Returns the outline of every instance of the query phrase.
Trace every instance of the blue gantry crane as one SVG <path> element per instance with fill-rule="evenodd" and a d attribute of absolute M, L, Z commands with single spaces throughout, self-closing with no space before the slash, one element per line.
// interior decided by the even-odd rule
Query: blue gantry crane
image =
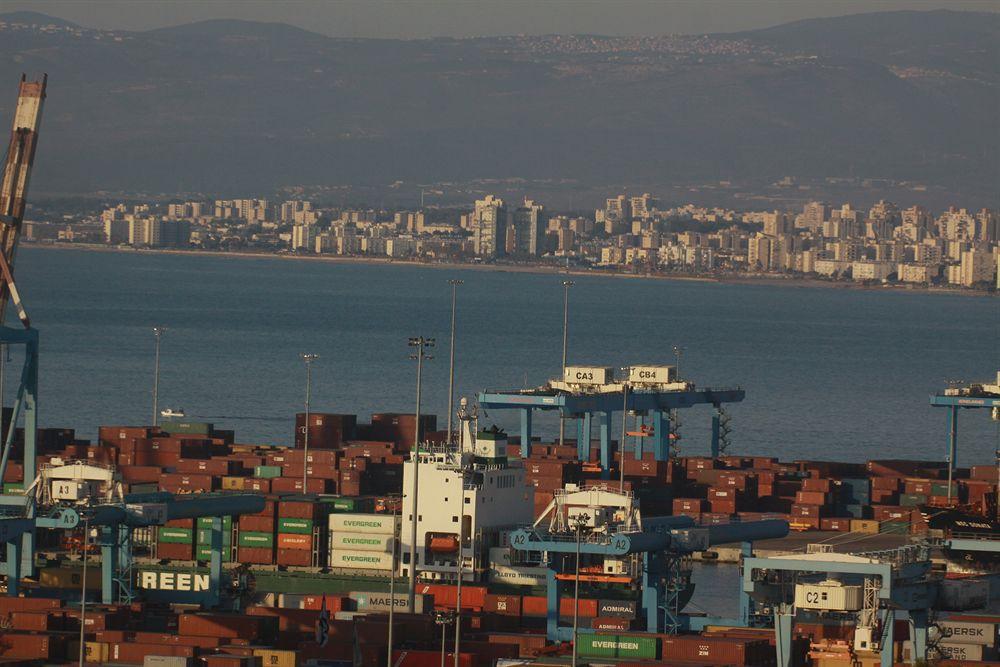
<path fill-rule="evenodd" d="M 947 451 L 949 499 L 952 493 L 952 481 L 957 464 L 959 420 L 959 411 L 965 409 L 989 409 L 994 420 L 1000 421 L 1000 371 L 997 371 L 996 383 L 975 383 L 952 386 L 930 397 L 930 402 L 933 407 L 947 408 L 949 438 Z"/>
<path fill-rule="evenodd" d="M 589 460 L 594 417 L 599 424 L 600 463 L 606 477 L 612 465 L 612 420 L 614 413 L 635 414 L 644 422 L 655 459 L 663 462 L 670 457 L 670 414 L 677 410 L 704 404 L 713 406 L 710 456 L 719 457 L 725 436 L 727 416 L 722 405 L 743 401 L 746 393 L 742 388 L 698 389 L 693 383 L 679 380 L 674 366 L 633 366 L 626 368 L 627 376 L 616 381 L 611 367 L 566 367 L 563 380 L 552 380 L 544 386 L 530 389 L 504 391 L 492 390 L 481 392 L 478 396 L 479 405 L 484 409 L 517 410 L 520 415 L 521 456 L 527 459 L 530 455 L 534 411 L 558 411 L 562 419 L 577 419 L 577 437 L 578 459 Z M 642 438 L 636 438 L 633 452 L 638 459 L 642 457 Z"/>
<path fill-rule="evenodd" d="M 748 624 L 751 611 L 749 596 L 742 597 L 740 619 L 687 618 L 682 611 L 694 590 L 684 561 L 692 554 L 718 544 L 743 543 L 744 554 L 749 554 L 752 540 L 784 537 L 788 532 L 788 523 L 780 519 L 697 527 L 691 518 L 683 516 L 642 517 L 635 499 L 630 494 L 603 488 L 581 490 L 570 486 L 554 494 L 554 499 L 532 526 L 514 531 L 509 538 L 517 564 L 547 568 L 547 635 L 551 641 L 571 641 L 573 629 L 558 625 L 562 584 L 568 583 L 616 589 L 623 599 L 638 595 L 638 607 L 647 631 L 675 633 L 682 630 L 699 629 L 710 623 Z M 593 632 L 588 627 L 577 632 Z"/>

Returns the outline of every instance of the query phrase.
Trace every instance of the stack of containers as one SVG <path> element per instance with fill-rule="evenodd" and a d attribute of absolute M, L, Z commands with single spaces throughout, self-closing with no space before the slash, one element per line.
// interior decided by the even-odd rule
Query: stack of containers
<path fill-rule="evenodd" d="M 284 498 L 278 504 L 277 535 L 277 564 L 307 567 L 320 565 L 319 553 L 325 532 L 325 519 L 328 505 L 319 501 L 316 497 L 303 496 L 299 498 Z"/>
<path fill-rule="evenodd" d="M 175 519 L 169 521 L 157 530 L 157 557 L 161 559 L 182 560 L 194 560 L 194 519 Z"/>
<path fill-rule="evenodd" d="M 821 528 L 821 518 L 829 515 L 831 510 L 830 503 L 831 480 L 826 478 L 810 477 L 803 480 L 801 490 L 796 492 L 795 501 L 791 508 L 790 528 L 794 530 L 817 530 Z"/>
<path fill-rule="evenodd" d="M 274 539 L 276 524 L 276 503 L 272 500 L 266 500 L 264 509 L 260 513 L 251 515 L 245 514 L 240 516 L 238 523 L 238 534 L 237 541 L 238 545 L 237 556 L 239 562 L 250 564 L 274 564 Z"/>
<path fill-rule="evenodd" d="M 196 560 L 209 560 L 211 556 L 211 533 L 213 517 L 199 517 L 196 522 L 195 556 Z M 231 516 L 221 517 L 222 525 L 222 562 L 228 562 L 233 559 L 232 549 L 233 522 Z"/>
<path fill-rule="evenodd" d="M 399 532 L 399 517 L 395 515 L 379 514 L 331 513 L 328 520 L 329 539 L 328 565 L 332 568 L 391 571 L 394 566 L 395 545 Z"/>
<path fill-rule="evenodd" d="M 871 481 L 867 478 L 842 478 L 839 483 L 839 488 L 837 496 L 837 514 L 857 519 L 862 519 L 866 518 L 871 501 Z"/>

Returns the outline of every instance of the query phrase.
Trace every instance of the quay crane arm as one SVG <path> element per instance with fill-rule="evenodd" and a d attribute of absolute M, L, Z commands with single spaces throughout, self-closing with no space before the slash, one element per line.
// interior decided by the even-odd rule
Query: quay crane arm
<path fill-rule="evenodd" d="M 30 82 L 22 75 L 11 135 L 0 183 L 0 279 L 0 327 L 2 325 L 8 299 L 12 300 L 17 309 L 19 318 L 26 328 L 30 328 L 30 321 L 23 306 L 13 278 L 14 259 L 24 214 L 29 181 L 33 165 L 45 96 L 47 75 L 40 80 Z"/>

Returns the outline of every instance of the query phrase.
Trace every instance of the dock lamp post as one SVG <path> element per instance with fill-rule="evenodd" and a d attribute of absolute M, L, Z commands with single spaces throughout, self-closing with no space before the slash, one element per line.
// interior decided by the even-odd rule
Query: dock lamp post
<path fill-rule="evenodd" d="M 622 382 L 623 402 L 621 439 L 619 449 L 620 493 L 624 495 L 624 483 L 625 479 L 624 466 L 626 446 L 628 405 L 629 382 L 629 378 L 631 371 L 630 367 L 624 367 L 621 369 L 625 375 Z"/>
<path fill-rule="evenodd" d="M 680 368 L 681 358 L 685 348 L 675 345 L 672 347 L 672 351 L 675 357 L 675 366 L 677 375 L 677 379 L 680 380 Z"/>
<path fill-rule="evenodd" d="M 569 288 L 575 284 L 573 281 L 565 280 L 562 283 L 564 289 L 563 320 L 562 355 L 562 369 L 563 379 L 565 379 L 565 370 L 567 363 L 568 333 L 568 300 Z M 565 418 L 560 410 L 559 419 L 560 419 L 559 430 L 559 444 L 561 447 L 564 443 L 565 431 Z"/>
<path fill-rule="evenodd" d="M 452 429 L 454 406 L 455 349 L 456 327 L 456 311 L 457 287 L 463 284 L 464 280 L 454 279 L 449 279 L 448 283 L 451 287 L 451 319 L 450 342 L 450 358 L 449 379 L 447 421 L 448 444 L 452 443 Z"/>
<path fill-rule="evenodd" d="M 425 350 L 435 346 L 435 339 L 420 336 L 408 338 L 408 345 L 417 349 L 409 358 L 417 360 L 416 411 L 414 440 L 411 455 L 411 460 L 413 464 L 413 492 L 410 521 L 411 527 L 409 557 L 408 608 L 409 613 L 415 613 L 415 598 L 417 559 L 418 490 L 419 474 L 419 453 L 421 414 L 422 367 L 424 359 L 430 360 L 434 357 L 427 354 Z"/>
<path fill-rule="evenodd" d="M 434 611 L 435 623 L 441 627 L 441 650 L 440 667 L 446 667 L 446 628 L 452 623 L 454 612 L 448 610 Z"/>
<path fill-rule="evenodd" d="M 591 518 L 587 512 L 576 516 L 572 524 L 575 530 L 576 534 L 575 569 L 574 582 L 574 603 L 572 637 L 572 658 L 571 667 L 577 667 L 578 648 L 579 604 L 580 565 L 581 547 L 581 534 L 583 529 Z"/>
<path fill-rule="evenodd" d="M 311 366 L 320 356 L 316 354 L 303 353 L 301 357 L 305 363 L 306 369 L 305 410 L 304 421 L 304 449 L 303 464 L 302 493 L 307 495 L 308 465 L 309 429 L 311 398 Z"/>
<path fill-rule="evenodd" d="M 79 656 L 79 667 L 83 667 L 85 658 L 85 644 L 84 639 L 85 629 L 87 580 L 87 576 L 89 531 L 89 513 L 84 516 L 84 523 L 82 557 L 81 609 L 80 619 Z"/>
<path fill-rule="evenodd" d="M 153 330 L 155 341 L 154 366 L 153 399 L 153 416 L 152 426 L 158 426 L 158 386 L 159 374 L 160 344 L 162 335 L 167 329 L 161 326 L 155 326 Z"/>
<path fill-rule="evenodd" d="M 392 653 L 393 649 L 393 633 L 395 601 L 395 590 L 396 570 L 398 566 L 397 551 L 400 547 L 400 543 L 398 529 L 399 525 L 397 521 L 402 504 L 402 496 L 398 498 L 391 498 L 393 504 L 392 508 L 393 524 L 390 578 L 389 598 L 390 602 L 389 606 L 387 638 L 387 658 L 386 667 L 393 667 Z"/>

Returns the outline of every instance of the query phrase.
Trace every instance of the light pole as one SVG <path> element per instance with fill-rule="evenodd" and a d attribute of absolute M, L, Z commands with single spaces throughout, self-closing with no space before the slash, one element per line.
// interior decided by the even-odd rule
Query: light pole
<path fill-rule="evenodd" d="M 456 316 L 457 287 L 465 282 L 458 279 L 449 279 L 448 283 L 451 287 L 451 320 L 450 343 L 450 360 L 447 423 L 448 442 L 452 443 L 452 431 L 453 409 L 455 358 Z"/>
<path fill-rule="evenodd" d="M 396 569 L 398 565 L 397 556 L 397 552 L 399 549 L 399 535 L 397 530 L 398 524 L 397 520 L 399 510 L 402 504 L 402 497 L 393 506 L 392 558 L 391 556 L 390 583 L 389 597 L 390 605 L 388 622 L 387 655 L 386 667 L 393 667 L 392 653 L 393 649 L 393 632 L 395 600 L 395 589 Z"/>
<path fill-rule="evenodd" d="M 446 630 L 451 621 L 452 612 L 448 611 L 436 611 L 434 615 L 436 624 L 440 625 L 441 629 L 441 648 L 440 667 L 445 667 L 446 655 Z"/>
<path fill-rule="evenodd" d="M 304 418 L 304 448 L 303 465 L 302 494 L 308 494 L 307 483 L 309 437 L 311 394 L 311 369 L 312 363 L 318 359 L 319 355 L 315 354 L 303 353 L 301 357 L 305 363 L 306 369 L 305 413 Z"/>
<path fill-rule="evenodd" d="M 563 379 L 565 379 L 565 370 L 567 363 L 568 331 L 568 298 L 569 288 L 576 284 L 572 281 L 564 280 L 562 284 L 564 288 L 563 327 L 562 350 L 562 367 Z M 564 443 L 565 431 L 565 418 L 560 410 L 559 419 L 560 419 L 559 438 L 559 444 L 561 447 Z M 587 445 L 589 449 L 589 443 Z"/>
<path fill-rule="evenodd" d="M 629 366 L 622 369 L 625 373 L 625 377 L 622 382 L 623 400 L 622 428 L 621 433 L 621 440 L 619 450 L 620 487 L 619 492 L 624 495 L 624 479 L 625 475 L 624 470 L 624 464 L 626 452 L 627 421 L 629 384 L 628 379 L 630 371 Z"/>
<path fill-rule="evenodd" d="M 574 604 L 572 638 L 572 667 L 576 667 L 578 651 L 577 649 L 579 613 L 579 594 L 580 572 L 581 538 L 581 533 L 584 526 L 589 519 L 589 515 L 585 513 L 577 516 L 574 522 L 576 533 L 575 567 L 574 586 Z"/>
<path fill-rule="evenodd" d="M 87 576 L 87 570 L 89 531 L 89 515 L 85 515 L 84 520 L 83 545 L 82 581 L 81 600 L 80 631 L 79 643 L 80 645 L 79 652 L 79 667 L 83 667 L 85 655 L 85 644 L 84 637 L 85 627 Z"/>
<path fill-rule="evenodd" d="M 675 357 L 675 364 L 677 379 L 680 380 L 680 364 L 682 355 L 685 348 L 675 345 L 671 348 Z"/>
<path fill-rule="evenodd" d="M 153 330 L 155 341 L 154 372 L 153 395 L 153 417 L 152 426 L 158 426 L 158 387 L 159 371 L 160 345 L 162 334 L 166 331 L 166 327 L 156 326 Z"/>
<path fill-rule="evenodd" d="M 411 523 L 410 546 L 409 553 L 410 559 L 409 568 L 408 607 L 409 613 L 415 613 L 415 598 L 417 555 L 418 494 L 419 472 L 419 453 L 421 410 L 422 364 L 425 359 L 433 359 L 431 355 L 426 355 L 425 350 L 434 346 L 435 342 L 433 338 L 427 338 L 420 336 L 408 338 L 408 346 L 416 348 L 416 352 L 409 357 L 417 361 L 416 413 L 414 440 L 411 455 L 411 461 L 413 465 L 413 493 L 410 519 Z"/>
<path fill-rule="evenodd" d="M 464 557 L 464 516 L 466 472 L 462 456 L 462 452 L 460 449 L 457 453 L 461 471 L 460 482 L 460 488 L 459 537 L 457 571 L 455 620 L 454 659 L 454 667 L 460 667 L 459 662 L 460 643 L 463 565 Z"/>

